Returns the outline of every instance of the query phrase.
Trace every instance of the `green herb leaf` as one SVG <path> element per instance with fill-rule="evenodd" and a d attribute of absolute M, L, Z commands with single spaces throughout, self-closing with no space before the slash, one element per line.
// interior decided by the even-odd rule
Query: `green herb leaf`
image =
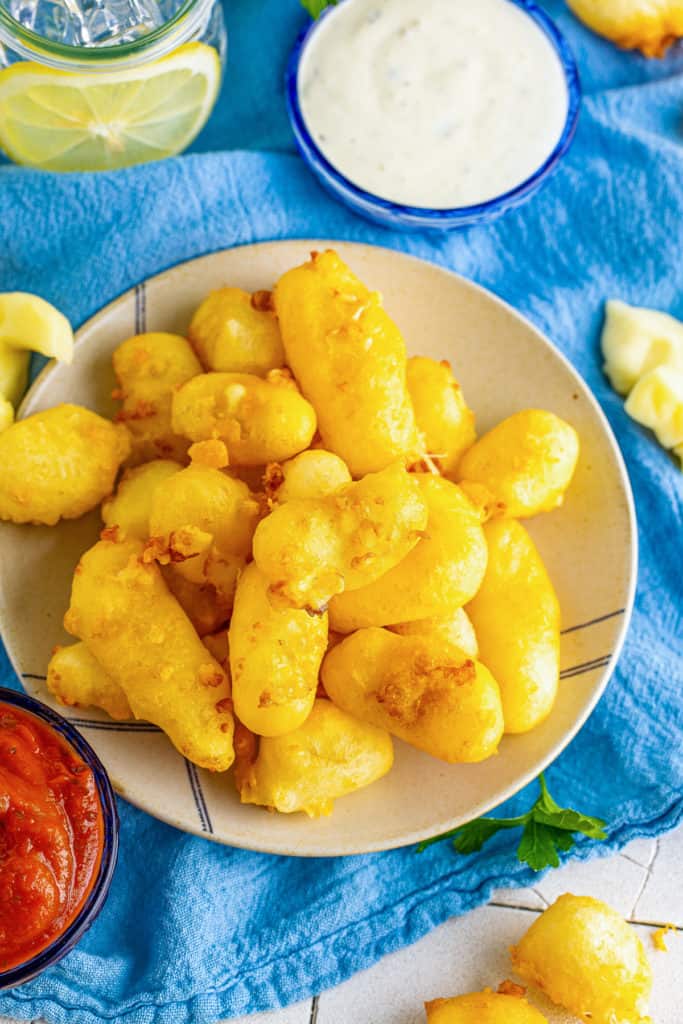
<path fill-rule="evenodd" d="M 500 830 L 517 827 L 524 824 L 526 820 L 526 816 L 518 818 L 503 819 L 489 818 L 480 818 L 447 832 L 422 841 L 417 848 L 417 852 L 422 852 L 427 848 L 446 839 L 453 839 L 455 848 L 459 853 L 466 854 L 479 851 L 488 840 Z"/>
<path fill-rule="evenodd" d="M 501 830 L 516 827 L 512 819 L 493 819 L 481 818 L 462 827 L 456 832 L 453 845 L 458 852 L 464 855 L 479 851 L 490 838 Z"/>
<path fill-rule="evenodd" d="M 598 818 L 591 817 L 570 809 L 560 809 L 555 815 L 535 809 L 533 813 L 535 820 L 540 824 L 550 825 L 557 829 L 564 830 L 571 833 L 579 832 L 591 838 L 602 840 L 606 839 L 605 822 Z"/>
<path fill-rule="evenodd" d="M 603 840 L 607 837 L 605 830 L 606 822 L 596 817 L 589 816 L 568 808 L 561 808 L 552 797 L 549 792 L 543 774 L 539 779 L 541 790 L 541 794 L 531 812 L 537 822 L 549 825 L 570 832 L 579 832 L 595 839 Z"/>
<path fill-rule="evenodd" d="M 560 807 L 550 795 L 543 774 L 539 778 L 541 793 L 529 811 L 517 818 L 481 818 L 458 828 L 424 841 L 417 848 L 419 853 L 433 844 L 449 838 L 453 840 L 454 849 L 463 856 L 480 851 L 487 841 L 500 831 L 520 827 L 524 830 L 517 852 L 518 859 L 536 871 L 559 866 L 559 851 L 566 852 L 574 846 L 576 832 L 597 840 L 607 839 L 606 824 L 603 820 L 572 809 Z"/>
<path fill-rule="evenodd" d="M 532 817 L 525 826 L 517 852 L 519 862 L 525 863 L 535 871 L 540 871 L 548 867 L 558 867 L 560 863 L 556 845 L 551 829 L 544 825 L 540 824 Z"/>
<path fill-rule="evenodd" d="M 301 0 L 302 5 L 313 19 L 315 19 L 320 16 L 327 7 L 334 6 L 339 0 Z"/>

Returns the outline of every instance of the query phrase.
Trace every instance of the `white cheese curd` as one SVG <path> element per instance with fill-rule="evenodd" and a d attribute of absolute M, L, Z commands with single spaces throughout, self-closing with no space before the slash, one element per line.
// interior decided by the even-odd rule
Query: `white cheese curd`
<path fill-rule="evenodd" d="M 354 185 L 392 202 L 425 208 L 446 209 L 484 203 L 521 185 L 541 167 L 559 142 L 567 119 L 569 98 L 563 65 L 551 42 L 534 20 L 509 0 L 344 0 L 315 28 L 303 53 L 297 80 L 301 111 L 309 133 L 328 161 Z"/>

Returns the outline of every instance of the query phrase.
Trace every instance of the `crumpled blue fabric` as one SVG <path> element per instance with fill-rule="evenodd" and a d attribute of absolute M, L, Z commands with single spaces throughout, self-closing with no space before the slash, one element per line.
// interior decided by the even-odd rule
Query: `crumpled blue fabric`
<path fill-rule="evenodd" d="M 194 155 L 113 174 L 57 176 L 8 167 L 0 169 L 0 290 L 33 290 L 60 306 L 77 325 L 120 292 L 164 268 L 207 251 L 268 239 L 312 236 L 371 242 L 413 253 L 466 274 L 516 306 L 555 341 L 593 388 L 621 444 L 632 481 L 639 517 L 640 571 L 634 616 L 622 656 L 604 697 L 585 727 L 547 773 L 555 797 L 604 817 L 611 825 L 606 844 L 581 841 L 571 855 L 582 859 L 615 851 L 633 838 L 658 835 L 683 817 L 683 719 L 681 645 L 683 500 L 681 471 L 648 433 L 629 420 L 601 373 L 598 335 L 606 296 L 683 314 L 683 50 L 660 63 L 617 52 L 576 25 L 560 0 L 547 0 L 576 47 L 588 93 L 574 147 L 556 177 L 532 202 L 495 223 L 441 236 L 403 235 L 367 225 L 323 194 L 296 155 L 239 151 Z M 283 1006 L 341 981 L 444 921 L 486 901 L 494 887 L 528 885 L 532 874 L 515 859 L 515 837 L 501 834 L 479 856 L 462 858 L 445 843 L 417 856 L 413 849 L 330 861 L 289 859 L 226 848 L 175 831 L 121 801 L 121 854 L 109 900 L 93 928 L 67 959 L 32 982 L 0 996 L 0 1013 L 16 1018 L 45 1018 L 53 1024 L 193 1024 Z M 232 0 L 227 9 L 235 74 L 227 80 L 221 104 L 197 148 L 292 149 L 281 103 L 280 75 L 288 46 L 302 19 L 295 0 Z M 505 813 L 527 807 L 535 796 L 531 788 L 505 804 Z M 18 687 L 4 653 L 0 651 L 0 681 Z"/>

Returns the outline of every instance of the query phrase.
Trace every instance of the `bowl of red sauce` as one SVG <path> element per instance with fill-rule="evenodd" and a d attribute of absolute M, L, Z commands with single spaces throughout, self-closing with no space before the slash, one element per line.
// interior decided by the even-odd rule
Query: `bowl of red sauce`
<path fill-rule="evenodd" d="M 96 918 L 106 899 L 116 862 L 118 847 L 118 818 L 114 793 L 102 764 L 90 746 L 65 718 L 24 694 L 0 687 L 0 989 L 18 986 L 57 962 L 74 947 Z"/>

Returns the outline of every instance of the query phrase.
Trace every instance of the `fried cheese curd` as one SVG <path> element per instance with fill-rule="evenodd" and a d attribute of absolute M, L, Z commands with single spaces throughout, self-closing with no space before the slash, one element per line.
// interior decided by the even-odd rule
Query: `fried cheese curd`
<path fill-rule="evenodd" d="M 512 415 L 498 424 L 472 445 L 460 460 L 456 476 L 463 488 L 472 498 L 493 510 L 495 514 L 515 518 L 524 518 L 559 507 L 572 480 L 579 454 L 579 440 L 574 428 L 554 414 L 543 410 L 527 409 Z"/>
<path fill-rule="evenodd" d="M 350 482 L 352 478 L 346 465 L 341 458 L 333 453 L 319 449 L 310 449 L 281 464 L 272 462 L 266 469 L 264 483 L 266 496 L 271 503 L 280 503 L 296 498 L 322 498 L 334 493 Z"/>
<path fill-rule="evenodd" d="M 208 370 L 264 376 L 268 371 L 285 366 L 285 357 L 278 323 L 274 313 L 271 293 L 263 291 L 251 294 L 239 288 L 224 287 L 211 292 L 202 302 L 193 315 L 188 332 L 188 337 L 204 367 Z"/>
<path fill-rule="evenodd" d="M 501 691 L 506 733 L 525 733 L 538 725 L 550 714 L 558 692 L 560 655 L 560 608 L 556 594 L 540 555 L 527 531 L 516 520 L 494 520 L 483 526 L 488 550 L 488 565 L 479 591 L 466 607 L 478 641 L 480 657 L 495 676 Z"/>
<path fill-rule="evenodd" d="M 368 290 L 334 251 L 313 254 L 310 262 L 286 272 L 277 283 L 273 294 L 287 361 L 304 394 L 315 409 L 324 446 L 341 457 L 355 479 L 384 468 L 399 458 L 416 458 L 422 451 L 406 381 L 406 348 L 401 333 L 382 306 L 380 294 Z"/>
<path fill-rule="evenodd" d="M 202 367 L 188 341 L 183 337 L 171 333 L 155 332 L 133 336 L 117 347 L 112 356 L 114 371 L 119 385 L 112 395 L 123 403 L 116 419 L 128 426 L 132 439 L 131 464 L 137 464 L 160 458 L 185 462 L 189 442 L 173 430 L 171 419 L 171 402 L 175 389 L 203 371 Z"/>
<path fill-rule="evenodd" d="M 546 1017 L 528 1003 L 523 995 L 496 993 L 489 990 L 445 999 L 436 999 L 425 1004 L 427 1024 L 548 1024 Z"/>
<path fill-rule="evenodd" d="M 583 0 L 568 0 L 569 8 L 592 30 L 610 40 L 623 49 L 638 49 L 647 57 L 663 57 L 669 48 L 683 33 L 683 8 L 678 0 Z"/>
<path fill-rule="evenodd" d="M 527 982 L 540 988 L 553 1001 L 589 1024 L 653 1024 L 647 1012 L 652 982 L 652 971 L 637 933 L 616 911 L 598 899 L 564 894 L 538 918 L 511 952 L 514 969 Z"/>
<path fill-rule="evenodd" d="M 229 682 L 225 672 L 201 642 L 186 615 L 165 584 L 157 564 L 143 561 L 144 544 L 136 540 L 117 541 L 104 539 L 84 553 L 74 574 L 70 606 L 64 620 L 67 631 L 84 641 L 106 674 L 123 690 L 135 717 L 154 723 L 166 733 L 181 754 L 200 767 L 222 772 L 233 762 L 233 716 Z"/>
<path fill-rule="evenodd" d="M 297 729 L 282 736 L 251 738 L 239 726 L 236 741 L 235 780 L 242 803 L 258 804 L 284 813 L 303 812 L 312 818 L 330 815 L 336 799 L 371 784 L 386 774 L 393 765 L 393 745 L 387 731 L 357 719 L 325 699 L 316 699 L 308 717 Z"/>
<path fill-rule="evenodd" d="M 127 430 L 80 406 L 63 404 L 19 420 L 0 433 L 0 519 L 18 523 L 54 525 L 61 519 L 77 518 L 94 508 L 112 491 L 118 470 L 130 452 L 130 439 Z"/>
<path fill-rule="evenodd" d="M 252 539 L 261 508 L 245 484 L 212 467 L 194 462 L 187 467 L 163 480 L 154 490 L 149 521 L 149 540 L 144 557 L 169 565 L 169 572 L 199 586 L 210 583 L 231 607 L 239 572 L 251 554 Z"/>
<path fill-rule="evenodd" d="M 401 561 L 418 542 L 427 524 L 428 510 L 418 480 L 398 462 L 379 472 L 368 475 L 323 498 L 294 499 L 277 506 L 256 528 L 253 545 L 254 560 L 268 580 L 272 595 L 295 607 L 319 611 L 325 609 L 331 597 L 342 591 L 357 588 L 378 578 Z"/>
<path fill-rule="evenodd" d="M 105 711 L 112 719 L 125 721 L 134 717 L 123 689 L 106 673 L 84 642 L 79 642 L 71 645 L 56 647 L 47 669 L 47 688 L 60 703 L 66 706 L 87 708 L 92 707 Z"/>
<path fill-rule="evenodd" d="M 422 435 L 427 454 L 445 476 L 450 476 L 454 473 L 463 454 L 476 440 L 474 415 L 467 405 L 461 388 L 454 376 L 449 363 L 415 355 L 407 360 L 407 386 L 414 409 L 417 426 Z"/>
<path fill-rule="evenodd" d="M 421 636 L 440 643 L 454 646 L 470 657 L 478 658 L 478 644 L 475 632 L 470 619 L 463 608 L 457 608 L 453 612 L 405 623 L 394 624 L 389 627 L 391 631 L 403 636 Z"/>
<path fill-rule="evenodd" d="M 158 485 L 183 468 L 181 464 L 172 460 L 159 459 L 148 462 L 131 469 L 127 469 L 119 482 L 115 493 L 103 502 L 101 511 L 103 521 L 106 527 L 116 527 L 120 532 L 122 538 L 145 540 L 150 536 L 149 523 L 154 494 Z"/>
<path fill-rule="evenodd" d="M 206 373 L 194 378 L 177 390 L 173 397 L 172 417 L 173 429 L 194 443 L 219 438 L 226 445 L 230 466 L 259 466 L 286 460 L 309 447 L 316 430 L 316 415 L 312 406 L 301 394 L 289 375 L 281 371 L 272 371 L 264 378 L 244 373 Z"/>
<path fill-rule="evenodd" d="M 495 753 L 503 732 L 503 713 L 498 685 L 486 666 L 453 647 L 445 648 L 440 642 L 417 636 L 400 636 L 381 628 L 360 629 L 331 649 L 323 661 L 322 678 L 326 693 L 342 709 L 432 755 L 451 764 L 479 762 Z"/>
<path fill-rule="evenodd" d="M 239 720 L 255 733 L 264 736 L 279 736 L 290 732 L 302 725 L 310 713 L 316 693 L 320 667 L 328 642 L 327 614 L 313 615 L 302 609 L 274 606 L 269 599 L 269 583 L 253 561 L 242 572 L 238 582 L 229 634 L 230 661 L 234 706 Z"/>
<path fill-rule="evenodd" d="M 363 587 L 345 591 L 332 599 L 330 606 L 330 623 L 333 630 L 343 633 L 370 626 L 383 626 L 446 614 L 466 604 L 477 592 L 484 576 L 487 560 L 487 548 L 479 512 L 458 486 L 441 477 L 428 474 L 414 474 L 428 510 L 428 517 L 423 536 L 404 559 L 376 580 Z"/>

